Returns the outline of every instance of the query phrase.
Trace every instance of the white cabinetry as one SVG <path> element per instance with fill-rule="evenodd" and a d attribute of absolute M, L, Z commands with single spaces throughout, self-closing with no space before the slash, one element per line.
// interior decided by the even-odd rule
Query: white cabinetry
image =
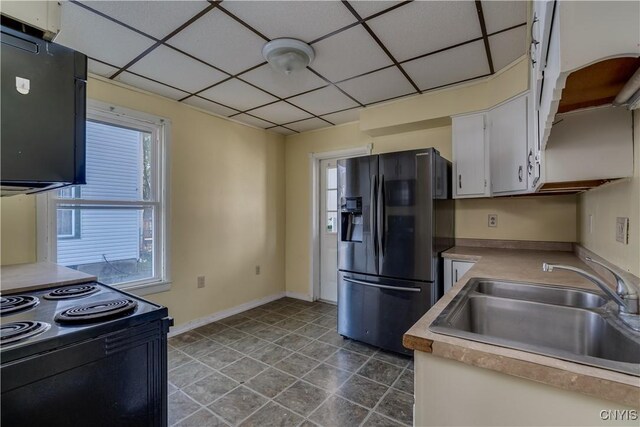
<path fill-rule="evenodd" d="M 488 174 L 489 170 L 488 166 L 489 150 L 487 144 L 485 128 L 485 112 L 453 117 L 452 122 L 453 162 L 454 186 L 455 184 L 454 194 L 456 198 L 477 197 L 489 196 Z"/>
<path fill-rule="evenodd" d="M 491 191 L 493 195 L 508 194 L 527 190 L 528 172 L 527 162 L 528 140 L 529 133 L 527 124 L 528 118 L 527 95 L 522 95 L 497 106 L 488 112 L 490 125 L 489 133 L 490 147 L 490 161 Z"/>
<path fill-rule="evenodd" d="M 474 262 L 454 260 L 450 259 L 444 259 L 444 293 L 447 293 L 458 280 L 475 264 Z"/>

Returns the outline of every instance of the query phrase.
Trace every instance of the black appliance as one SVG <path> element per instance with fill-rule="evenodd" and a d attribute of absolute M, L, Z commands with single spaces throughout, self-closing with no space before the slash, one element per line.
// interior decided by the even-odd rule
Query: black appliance
<path fill-rule="evenodd" d="M 0 297 L 0 362 L 1 400 L 0 423 L 3 427 L 20 426 L 167 426 L 167 332 L 172 323 L 166 308 L 97 282 L 79 284 Z"/>
<path fill-rule="evenodd" d="M 451 163 L 440 156 L 436 149 L 426 149 L 352 158 L 338 161 L 338 192 L 340 215 L 338 234 L 338 332 L 343 336 L 401 353 L 411 354 L 402 344 L 403 335 L 443 294 L 443 262 L 440 253 L 453 246 L 454 232 L 454 207 L 451 195 Z"/>
<path fill-rule="evenodd" d="M 85 184 L 85 135 L 87 60 L 86 55 L 2 25 L 0 57 L 1 77 L 1 155 L 0 183 L 3 196 L 7 195 L 38 192 L 70 185 Z M 3 24 L 12 22 L 3 16 Z"/>

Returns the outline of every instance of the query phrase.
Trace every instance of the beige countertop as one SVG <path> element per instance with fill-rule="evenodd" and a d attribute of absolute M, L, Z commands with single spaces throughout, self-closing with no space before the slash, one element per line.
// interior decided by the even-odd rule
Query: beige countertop
<path fill-rule="evenodd" d="M 540 283 L 597 289 L 591 282 L 574 273 L 558 270 L 551 273 L 542 272 L 542 262 L 548 262 L 572 265 L 593 272 L 590 268 L 571 252 L 465 247 L 455 247 L 442 254 L 446 258 L 477 262 L 404 336 L 404 345 L 408 348 L 459 361 L 463 363 L 504 373 L 569 390 L 578 392 L 634 407 L 640 407 L 640 378 L 634 376 L 526 352 L 434 333 L 428 327 L 470 279 L 476 277 Z"/>
<path fill-rule="evenodd" d="M 9 265 L 0 267 L 0 290 L 3 295 L 10 294 L 63 285 L 68 285 L 96 280 L 94 276 L 52 263 L 42 262 L 38 263 Z"/>

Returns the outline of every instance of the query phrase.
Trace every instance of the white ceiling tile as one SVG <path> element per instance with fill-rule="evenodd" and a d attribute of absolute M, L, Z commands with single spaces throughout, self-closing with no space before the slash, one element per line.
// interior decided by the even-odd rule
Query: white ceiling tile
<path fill-rule="evenodd" d="M 489 34 L 509 27 L 527 22 L 527 8 L 530 2 L 524 1 L 485 1 L 482 2 L 483 13 L 487 30 Z"/>
<path fill-rule="evenodd" d="M 131 71 L 190 92 L 195 92 L 222 80 L 228 76 L 204 64 L 165 46 L 159 46 L 131 67 Z"/>
<path fill-rule="evenodd" d="M 298 106 L 314 114 L 319 115 L 357 106 L 357 104 L 333 86 L 330 86 L 322 89 L 292 98 L 289 101 Z"/>
<path fill-rule="evenodd" d="M 364 104 L 368 104 L 395 97 L 415 92 L 413 87 L 397 67 L 394 66 L 389 68 L 338 84 L 339 87 Z"/>
<path fill-rule="evenodd" d="M 180 91 L 133 74 L 127 72 L 123 72 L 116 77 L 115 80 L 162 96 L 176 100 L 180 99 L 188 95 L 186 92 Z"/>
<path fill-rule="evenodd" d="M 274 124 L 258 118 L 250 116 L 246 114 L 239 114 L 241 115 L 234 116 L 233 119 L 256 127 L 263 128 L 272 127 Z"/>
<path fill-rule="evenodd" d="M 88 72 L 106 77 L 109 77 L 115 73 L 118 69 L 109 65 L 90 59 L 88 59 Z"/>
<path fill-rule="evenodd" d="M 383 1 L 361 0 L 352 0 L 349 2 L 362 18 L 366 18 L 376 13 L 380 12 L 402 2 L 400 1 Z"/>
<path fill-rule="evenodd" d="M 240 110 L 247 110 L 257 106 L 269 103 L 277 99 L 269 95 L 264 92 L 236 79 L 231 79 L 199 94 L 200 96 Z"/>
<path fill-rule="evenodd" d="M 527 30 L 525 25 L 493 36 L 489 37 L 490 48 L 495 71 L 498 71 L 518 58 L 526 53 L 526 44 Z"/>
<path fill-rule="evenodd" d="M 289 128 L 299 132 L 303 132 L 311 130 L 316 129 L 327 127 L 331 125 L 325 121 L 316 118 L 309 119 L 286 125 Z"/>
<path fill-rule="evenodd" d="M 352 109 L 334 113 L 323 115 L 322 117 L 330 121 L 335 124 L 339 124 L 351 122 L 359 120 L 360 116 L 361 109 L 357 108 Z"/>
<path fill-rule="evenodd" d="M 278 96 L 284 98 L 328 84 L 307 69 L 297 71 L 287 75 L 277 71 L 268 64 L 241 75 L 242 79 L 250 82 Z"/>
<path fill-rule="evenodd" d="M 193 96 L 183 101 L 186 104 L 197 107 L 199 108 L 225 117 L 237 113 L 237 111 L 223 106 L 202 98 L 195 96 Z"/>
<path fill-rule="evenodd" d="M 325 1 L 229 1 L 222 4 L 224 8 L 238 17 L 263 34 L 271 39 L 286 37 L 296 38 L 304 41 L 309 42 L 343 27 L 355 22 L 355 18 L 341 2 Z"/>
<path fill-rule="evenodd" d="M 203 0 L 193 1 L 84 1 L 81 2 L 92 8 L 156 38 L 162 38 L 166 36 L 207 7 L 209 3 Z"/>
<path fill-rule="evenodd" d="M 251 111 L 251 114 L 273 122 L 282 124 L 311 117 L 309 114 L 283 101 L 261 107 Z"/>
<path fill-rule="evenodd" d="M 362 26 L 358 25 L 312 45 L 316 52 L 316 57 L 311 67 L 325 77 L 334 82 L 392 64 L 389 58 Z"/>
<path fill-rule="evenodd" d="M 276 127 L 269 129 L 277 133 L 284 135 L 291 135 L 297 133 L 293 131 L 282 127 Z"/>
<path fill-rule="evenodd" d="M 482 36 L 480 24 L 474 2 L 468 1 L 416 1 L 375 18 L 367 22 L 395 58 L 401 61 L 463 42 Z"/>
<path fill-rule="evenodd" d="M 421 89 L 426 90 L 472 78 L 490 73 L 483 41 L 478 41 L 448 50 L 403 64 L 403 67 Z"/>
<path fill-rule="evenodd" d="M 265 41 L 261 38 L 219 10 L 213 10 L 198 20 L 181 32 L 169 40 L 169 44 L 193 55 L 230 73 L 236 73 L 243 71 L 264 61 L 261 51 Z"/>
<path fill-rule="evenodd" d="M 124 27 L 70 2 L 62 2 L 61 23 L 61 30 L 56 39 L 56 43 L 72 48 L 94 58 L 102 60 L 115 66 L 123 66 L 155 43 L 152 39 L 142 36 Z"/>

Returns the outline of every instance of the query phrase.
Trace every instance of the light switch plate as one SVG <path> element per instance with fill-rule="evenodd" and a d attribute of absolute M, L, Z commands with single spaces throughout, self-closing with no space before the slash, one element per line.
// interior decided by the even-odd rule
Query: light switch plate
<path fill-rule="evenodd" d="M 497 214 L 489 214 L 488 217 L 488 227 L 497 227 Z"/>
<path fill-rule="evenodd" d="M 620 242 L 624 244 L 628 244 L 628 236 L 629 218 L 623 217 L 616 217 L 616 241 Z"/>
<path fill-rule="evenodd" d="M 205 286 L 205 276 L 198 276 L 197 279 L 197 287 L 200 288 L 204 288 Z"/>

